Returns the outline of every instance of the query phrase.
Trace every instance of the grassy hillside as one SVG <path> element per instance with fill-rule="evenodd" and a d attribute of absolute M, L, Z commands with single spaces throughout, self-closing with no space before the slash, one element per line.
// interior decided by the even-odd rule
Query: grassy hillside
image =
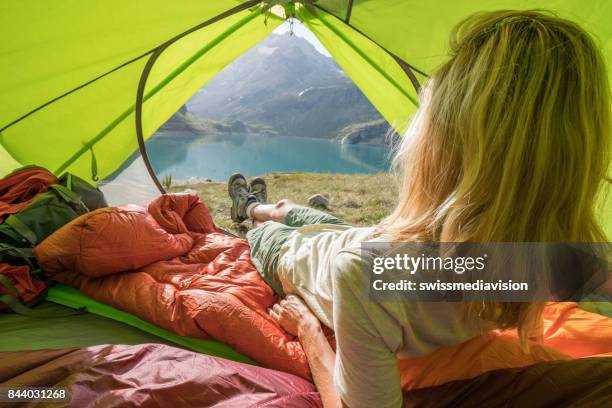
<path fill-rule="evenodd" d="M 268 186 L 269 202 L 275 202 L 283 198 L 288 198 L 301 205 L 307 205 L 307 200 L 311 195 L 319 193 L 330 199 L 330 213 L 356 226 L 366 226 L 375 224 L 385 217 L 393 209 L 397 195 L 397 188 L 394 177 L 384 173 L 368 175 L 347 175 L 312 173 L 273 173 L 263 176 Z M 230 218 L 230 212 L 231 202 L 228 195 L 226 184 L 212 182 L 193 185 L 175 185 L 170 190 L 174 192 L 181 192 L 188 189 L 195 190 L 209 207 L 215 221 L 218 225 L 235 233 L 243 234 L 245 230 L 233 224 Z"/>

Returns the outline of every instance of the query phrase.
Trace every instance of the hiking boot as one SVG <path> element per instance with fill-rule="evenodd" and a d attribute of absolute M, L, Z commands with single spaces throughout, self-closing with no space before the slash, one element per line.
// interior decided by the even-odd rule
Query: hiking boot
<path fill-rule="evenodd" d="M 231 214 L 231 218 L 235 223 L 240 223 L 248 218 L 246 210 L 250 204 L 257 202 L 255 195 L 249 193 L 247 182 L 242 174 L 237 173 L 231 176 L 228 182 L 228 191 L 232 201 Z"/>
<path fill-rule="evenodd" d="M 258 177 L 251 180 L 249 184 L 249 192 L 256 197 L 258 203 L 263 204 L 267 203 L 267 189 L 265 181 L 263 178 Z"/>

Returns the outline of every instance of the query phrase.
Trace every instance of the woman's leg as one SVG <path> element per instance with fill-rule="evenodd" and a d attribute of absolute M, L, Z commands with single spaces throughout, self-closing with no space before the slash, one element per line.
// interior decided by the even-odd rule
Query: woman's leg
<path fill-rule="evenodd" d="M 256 223 L 261 223 L 267 221 L 275 221 L 280 223 L 284 223 L 285 217 L 296 205 L 295 203 L 287 199 L 283 199 L 274 204 L 257 204 L 247 209 L 247 214 Z"/>
<path fill-rule="evenodd" d="M 254 203 L 247 208 L 247 214 L 254 222 L 256 226 L 266 221 L 275 221 L 293 227 L 300 227 L 305 225 L 320 224 L 330 224 L 350 226 L 342 220 L 328 213 L 316 209 L 298 205 L 288 199 L 284 199 L 274 204 L 262 204 Z"/>

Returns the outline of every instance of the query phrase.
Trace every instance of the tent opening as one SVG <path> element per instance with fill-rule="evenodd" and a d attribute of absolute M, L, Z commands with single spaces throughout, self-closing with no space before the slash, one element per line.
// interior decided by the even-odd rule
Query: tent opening
<path fill-rule="evenodd" d="M 281 24 L 265 38 L 226 67 L 198 90 L 145 142 L 146 155 L 157 182 L 168 191 L 200 191 L 205 183 L 225 181 L 232 174 L 238 172 L 251 176 L 275 173 L 372 174 L 388 172 L 392 144 L 398 140 L 398 133 L 334 59 L 326 48 L 306 25 L 295 19 Z M 102 184 L 106 194 L 124 197 L 127 189 L 133 202 L 145 202 L 159 193 L 148 179 L 146 164 L 138 151 Z M 314 185 L 310 194 L 317 192 Z"/>
<path fill-rule="evenodd" d="M 290 23 L 284 23 L 266 38 L 227 67 L 200 89 L 166 122 L 146 142 L 148 155 L 158 178 L 173 176 L 175 182 L 189 179 L 223 181 L 236 171 L 249 175 L 257 175 L 268 172 L 368 173 L 388 170 L 388 148 L 396 136 L 388 123 L 338 65 L 324 47 L 306 27 L 296 21 L 290 33 Z M 308 150 L 304 140 L 315 144 L 316 149 Z M 219 146 L 214 143 L 223 143 L 223 150 L 216 150 Z M 348 149 L 337 149 L 338 145 L 346 145 Z M 324 157 L 314 157 L 315 152 Z"/>

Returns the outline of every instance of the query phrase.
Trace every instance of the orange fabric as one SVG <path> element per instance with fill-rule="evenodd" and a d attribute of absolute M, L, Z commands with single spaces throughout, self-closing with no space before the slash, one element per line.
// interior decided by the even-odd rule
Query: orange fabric
<path fill-rule="evenodd" d="M 97 277 L 124 271 L 138 269 L 157 261 L 168 260 L 182 255 L 190 250 L 194 242 L 192 237 L 186 233 L 172 234 L 163 229 L 151 214 L 144 208 L 136 206 L 126 206 L 118 208 L 103 208 L 86 214 L 74 220 L 44 240 L 44 248 L 53 247 L 52 256 L 48 258 L 39 250 L 37 254 L 39 263 L 44 266 L 46 272 L 53 274 L 67 270 L 92 277 Z"/>
<path fill-rule="evenodd" d="M 583 310 L 575 302 L 557 302 L 550 303 L 545 307 L 543 315 L 544 324 L 543 339 L 543 344 L 549 347 L 554 348 L 575 358 L 587 357 L 597 355 L 612 354 L 612 319 L 605 316 Z"/>
<path fill-rule="evenodd" d="M 40 265 L 50 278 L 78 288 L 92 298 L 138 316 L 144 320 L 181 335 L 200 338 L 216 338 L 265 366 L 309 378 L 308 364 L 299 342 L 280 328 L 266 312 L 277 300 L 271 289 L 261 278 L 252 263 L 247 241 L 223 234 L 214 226 L 207 207 L 194 195 L 165 195 L 152 202 L 147 209 L 133 206 L 101 209 L 85 215 L 61 228 L 36 247 L 34 253 Z"/>
<path fill-rule="evenodd" d="M 523 352 L 515 336 L 491 332 L 475 338 L 456 346 L 444 347 L 425 357 L 399 360 L 398 364 L 400 368 L 402 389 L 409 390 L 443 384 L 452 381 L 474 378 L 483 373 L 497 369 L 516 368 L 528 366 L 541 362 L 557 360 L 570 360 L 569 356 L 553 349 L 533 343 L 530 346 L 529 352 Z"/>
<path fill-rule="evenodd" d="M 24 303 L 28 303 L 38 298 L 45 289 L 45 285 L 43 281 L 32 277 L 29 266 L 16 266 L 5 263 L 0 263 L 0 273 L 9 279 L 13 283 L 19 294 L 19 300 Z M 15 296 L 15 294 L 0 284 L 0 294 Z M 8 306 L 1 302 L 0 303 L 0 311 L 8 309 Z"/>
<path fill-rule="evenodd" d="M 451 381 L 473 378 L 481 374 L 495 369 L 516 368 L 523 367 L 546 361 L 598 356 L 603 357 L 612 357 L 612 319 L 604 316 L 586 311 L 573 302 L 550 302 L 543 310 L 543 337 L 540 344 L 531 341 L 529 353 L 522 352 L 516 330 L 501 332 L 492 332 L 470 340 L 457 346 L 442 348 L 428 356 L 412 359 L 400 360 L 401 382 L 404 389 L 408 390 L 442 384 Z"/>
<path fill-rule="evenodd" d="M 37 260 L 51 278 L 78 288 L 90 297 L 136 315 L 144 320 L 181 335 L 203 338 L 211 337 L 226 343 L 265 366 L 310 378 L 308 363 L 298 340 L 284 332 L 266 311 L 278 300 L 261 278 L 252 263 L 248 244 L 245 240 L 225 235 L 214 226 L 207 207 L 194 195 L 165 195 L 152 202 L 147 209 L 133 206 L 98 210 L 83 216 L 55 232 L 35 249 Z M 523 367 L 546 361 L 611 352 L 612 320 L 577 309 L 575 304 L 551 304 L 545 310 L 545 340 L 543 345 L 533 344 L 529 353 L 522 352 L 514 333 L 489 333 L 453 347 L 445 347 L 425 357 L 399 361 L 404 389 L 422 388 L 457 380 L 472 378 L 495 369 Z"/>
<path fill-rule="evenodd" d="M 0 223 L 2 223 L 7 215 L 18 213 L 24 208 L 39 194 L 47 191 L 49 185 L 59 183 L 59 181 L 55 176 L 45 169 L 38 167 L 28 167 L 11 174 L 0 180 Z"/>

